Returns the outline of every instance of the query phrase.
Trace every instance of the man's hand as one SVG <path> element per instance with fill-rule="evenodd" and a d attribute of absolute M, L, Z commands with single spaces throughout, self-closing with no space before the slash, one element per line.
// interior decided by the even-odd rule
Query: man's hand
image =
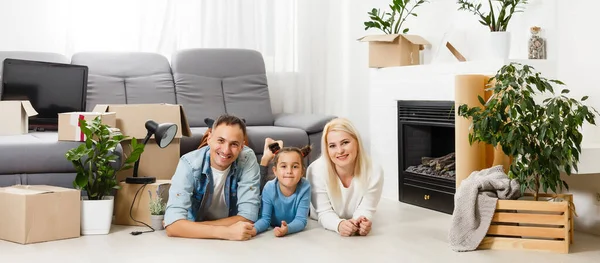
<path fill-rule="evenodd" d="M 232 225 L 227 228 L 227 234 L 226 239 L 231 240 L 242 241 L 249 240 L 252 236 L 253 238 L 253 233 L 256 234 L 253 224 L 246 222 L 245 222 L 240 221 Z"/>
<path fill-rule="evenodd" d="M 274 233 L 276 237 L 282 237 L 286 235 L 288 231 L 288 227 L 286 222 L 284 221 L 281 222 L 281 227 L 275 227 L 274 229 Z"/>
<path fill-rule="evenodd" d="M 372 221 L 363 216 L 361 216 L 357 219 L 359 226 L 359 235 L 364 236 L 368 235 L 370 233 L 372 224 Z"/>
<path fill-rule="evenodd" d="M 263 152 L 263 156 L 262 156 L 260 164 L 263 166 L 268 166 L 269 162 L 274 158 L 274 155 L 269 148 L 269 145 L 276 142 L 278 143 L 280 148 L 283 148 L 283 141 L 281 140 L 276 141 L 271 138 L 266 138 L 265 141 Z"/>
<path fill-rule="evenodd" d="M 343 236 L 347 237 L 352 235 L 355 233 L 359 230 L 358 223 L 356 220 L 352 219 L 347 219 L 349 220 L 343 220 L 338 226 L 338 232 L 339 232 L 341 236 Z"/>

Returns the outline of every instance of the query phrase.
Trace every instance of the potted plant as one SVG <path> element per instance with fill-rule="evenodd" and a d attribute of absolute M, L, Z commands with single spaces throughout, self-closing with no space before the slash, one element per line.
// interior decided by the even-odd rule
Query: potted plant
<path fill-rule="evenodd" d="M 478 17 L 481 24 L 489 28 L 491 33 L 490 37 L 492 47 L 499 57 L 507 59 L 510 51 L 510 33 L 506 31 L 509 23 L 514 14 L 523 11 L 522 7 L 529 2 L 526 0 L 488 0 L 487 11 L 482 10 L 483 3 L 474 3 L 470 0 L 458 0 L 457 2 L 460 6 L 457 10 L 464 10 L 472 13 Z"/>
<path fill-rule="evenodd" d="M 364 22 L 365 30 L 373 28 L 381 30 L 384 34 L 374 34 L 361 37 L 358 40 L 362 42 L 369 42 L 369 67 L 376 68 L 416 65 L 423 63 L 421 56 L 425 46 L 430 44 L 427 40 L 417 35 L 408 35 L 409 28 L 403 28 L 403 25 L 407 18 L 412 16 L 416 17 L 415 9 L 428 1 L 426 0 L 393 0 L 389 6 L 392 11 L 384 11 L 374 8 L 368 13 L 370 21 Z"/>
<path fill-rule="evenodd" d="M 473 120 L 472 129 L 469 135 L 469 143 L 481 142 L 500 147 L 504 153 L 512 159 L 508 173 L 509 177 L 517 179 L 521 186 L 521 193 L 531 189 L 536 201 L 540 192 L 546 193 L 550 190 L 557 194 L 565 187 L 568 191 L 568 184 L 559 178 L 562 170 L 568 175 L 577 169 L 583 136 L 579 131 L 585 121 L 595 125 L 595 109 L 582 104 L 589 96 L 583 96 L 580 101 L 567 97 L 569 89 L 562 89 L 559 95 L 555 94 L 553 85 L 561 86 L 566 84 L 558 80 L 549 80 L 543 77 L 533 67 L 514 62 L 502 67 L 488 83 L 495 83 L 487 89 L 494 92 L 486 102 L 479 96 L 479 101 L 483 107 L 469 107 L 464 104 L 459 106 L 458 115 Z M 541 103 L 537 100 L 545 98 Z"/>
<path fill-rule="evenodd" d="M 428 1 L 426 0 L 418 0 L 414 1 L 408 0 L 393 0 L 389 6 L 392 12 L 382 12 L 378 9 L 374 8 L 368 14 L 371 21 L 364 22 L 365 30 L 372 28 L 378 28 L 386 34 L 399 34 L 401 31 L 404 35 L 409 32 L 409 28 L 402 29 L 402 26 L 408 17 L 412 16 L 417 17 L 417 13 L 414 12 L 414 9 Z"/>
<path fill-rule="evenodd" d="M 73 182 L 74 188 L 84 190 L 86 195 L 82 197 L 81 220 L 82 235 L 109 234 L 111 224 L 114 204 L 114 196 L 111 196 L 113 190 L 119 188 L 116 176 L 117 171 L 130 169 L 139 158 L 144 149 L 144 144 L 138 144 L 134 137 L 131 141 L 132 152 L 122 163 L 116 149 L 119 144 L 128 138 L 119 132 L 114 132 L 111 127 L 101 122 L 102 117 L 98 116 L 88 123 L 85 119 L 80 119 L 79 124 L 82 132 L 85 136 L 85 142 L 66 152 L 66 158 L 72 163 L 76 170 L 76 176 Z"/>
<path fill-rule="evenodd" d="M 532 201 L 524 200 L 498 200 L 493 222 L 480 246 L 482 248 L 500 249 L 514 247 L 506 244 L 522 244 L 526 238 L 527 247 L 513 246 L 517 249 L 538 249 L 564 253 L 568 253 L 569 245 L 573 239 L 573 216 L 574 212 L 572 194 L 562 194 L 563 187 L 568 190 L 568 184 L 561 179 L 561 172 L 571 175 L 572 171 L 577 169 L 583 135 L 579 131 L 585 121 L 595 126 L 596 109 L 582 104 L 589 97 L 585 96 L 578 100 L 568 97 L 569 89 L 561 89 L 560 94 L 555 94 L 554 90 L 565 84 L 561 81 L 546 79 L 531 66 L 515 63 L 511 63 L 502 67 L 487 83 L 492 94 L 487 101 L 478 96 L 481 106 L 471 107 L 465 104 L 459 105 L 458 116 L 473 119 L 468 137 L 469 143 L 482 142 L 500 148 L 503 153 L 510 157 L 509 178 L 518 180 L 523 195 L 533 196 Z M 556 202 L 537 202 L 540 197 L 547 198 Z M 514 224 L 514 222 L 537 224 L 535 230 L 526 224 Z M 513 236 L 509 238 L 497 236 Z"/>
<path fill-rule="evenodd" d="M 164 230 L 163 224 L 164 216 L 166 208 L 166 204 L 163 200 L 161 192 L 158 190 L 162 188 L 156 188 L 156 198 L 153 198 L 152 191 L 148 190 L 149 196 L 149 208 L 151 216 L 151 225 L 154 230 Z"/>

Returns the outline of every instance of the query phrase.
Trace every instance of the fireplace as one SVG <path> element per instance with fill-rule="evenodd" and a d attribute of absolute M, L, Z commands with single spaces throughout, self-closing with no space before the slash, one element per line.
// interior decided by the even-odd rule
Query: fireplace
<path fill-rule="evenodd" d="M 404 101 L 397 101 L 398 115 L 398 141 L 399 201 L 445 213 L 452 214 L 454 207 L 455 179 L 454 157 L 455 145 L 455 135 L 454 124 L 455 114 L 453 101 L 420 101 L 416 100 Z"/>

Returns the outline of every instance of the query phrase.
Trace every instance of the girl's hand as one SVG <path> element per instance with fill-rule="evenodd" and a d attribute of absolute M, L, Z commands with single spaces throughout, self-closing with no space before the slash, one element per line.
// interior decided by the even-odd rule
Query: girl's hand
<path fill-rule="evenodd" d="M 269 145 L 276 142 L 278 143 L 280 148 L 283 148 L 283 141 L 281 140 L 276 141 L 271 138 L 267 138 L 266 137 L 263 151 L 263 155 L 261 159 L 260 165 L 264 166 L 268 166 L 270 161 L 274 158 L 274 155 L 269 148 Z"/>
<path fill-rule="evenodd" d="M 286 235 L 288 231 L 288 227 L 286 222 L 284 221 L 281 222 L 281 227 L 275 227 L 274 229 L 274 233 L 276 237 L 282 237 Z"/>
<path fill-rule="evenodd" d="M 371 231 L 372 221 L 363 216 L 360 216 L 357 220 L 359 224 L 359 235 L 364 236 L 368 235 L 370 232 Z"/>
<path fill-rule="evenodd" d="M 338 232 L 339 232 L 341 236 L 343 236 L 347 237 L 352 235 L 358 231 L 359 230 L 357 221 L 353 219 L 349 219 L 347 220 L 343 220 L 338 226 Z"/>

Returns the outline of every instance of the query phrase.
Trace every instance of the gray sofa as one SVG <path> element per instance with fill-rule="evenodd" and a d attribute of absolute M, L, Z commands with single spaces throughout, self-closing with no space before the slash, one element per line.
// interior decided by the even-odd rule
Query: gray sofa
<path fill-rule="evenodd" d="M 262 55 L 256 51 L 239 49 L 189 49 L 176 52 L 170 62 L 162 55 L 151 53 L 132 53 L 86 52 L 74 54 L 70 60 L 59 54 L 27 52 L 0 52 L 0 59 L 13 58 L 76 64 L 89 66 L 87 101 L 87 110 L 91 110 L 97 104 L 171 103 L 183 105 L 192 133 L 192 137 L 184 137 L 181 142 L 181 155 L 195 150 L 207 129 L 204 118 L 215 118 L 224 113 L 236 115 L 246 120 L 250 146 L 255 152 L 258 159 L 263 155 L 264 138 L 269 137 L 284 140 L 287 146 L 313 145 L 313 151 L 307 159 L 309 163 L 315 160 L 321 152 L 320 140 L 324 124 L 335 117 L 315 114 L 272 114 L 267 79 Z M 65 151 L 76 146 L 77 142 L 57 141 L 57 133 L 45 131 L 15 136 L 0 136 L 0 187 L 16 184 L 46 184 L 69 187 L 75 175 L 73 167 L 64 157 Z"/>

